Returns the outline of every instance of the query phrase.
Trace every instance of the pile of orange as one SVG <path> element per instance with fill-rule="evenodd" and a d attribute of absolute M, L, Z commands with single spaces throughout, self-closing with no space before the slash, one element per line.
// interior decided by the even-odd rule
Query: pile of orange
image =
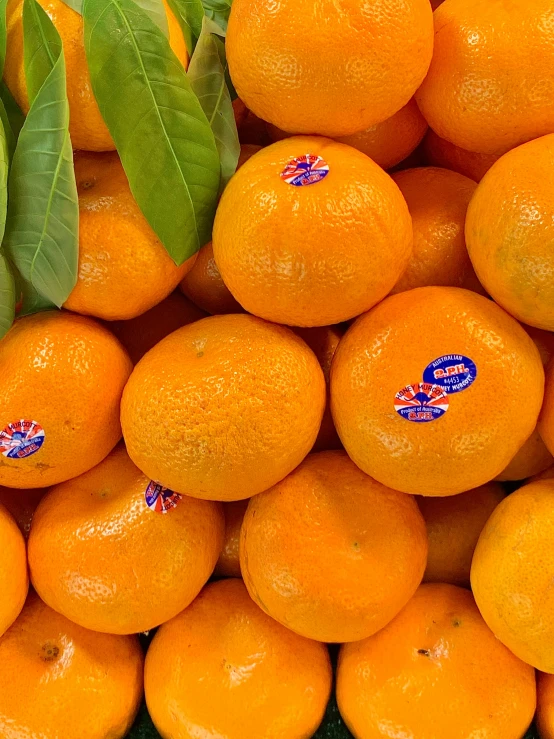
<path fill-rule="evenodd" d="M 20 315 L 0 345 L 0 738 L 119 739 L 127 735 L 143 700 L 160 735 L 166 739 L 312 739 L 334 692 L 343 723 L 356 739 L 522 739 L 533 721 L 540 739 L 554 739 L 554 353 L 554 5 L 553 0 L 448 0 L 431 4 L 429 0 L 233 0 L 225 48 L 237 100 L 234 107 L 242 148 L 238 169 L 220 196 L 211 241 L 177 267 L 140 211 L 90 86 L 79 14 L 61 0 L 39 0 L 61 33 L 65 53 L 80 216 L 78 282 L 62 310 Z M 27 109 L 22 0 L 9 0 L 5 82 L 23 109 Z M 186 67 L 189 55 L 176 17 L 165 3 L 172 49 Z M 156 631 L 145 655 L 136 634 Z M 341 645 L 335 666 L 327 645 Z"/>

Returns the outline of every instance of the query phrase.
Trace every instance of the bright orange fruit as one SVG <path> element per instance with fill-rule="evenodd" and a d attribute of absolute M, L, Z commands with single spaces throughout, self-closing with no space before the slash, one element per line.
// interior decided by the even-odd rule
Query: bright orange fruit
<path fill-rule="evenodd" d="M 496 154 L 484 154 L 465 150 L 438 136 L 432 129 L 428 129 L 423 141 L 423 148 L 428 164 L 452 170 L 479 182 L 490 168 L 500 157 Z"/>
<path fill-rule="evenodd" d="M 0 504 L 4 506 L 14 518 L 22 533 L 26 540 L 29 535 L 32 518 L 40 501 L 48 488 L 40 488 L 25 490 L 8 488 L 0 486 Z"/>
<path fill-rule="evenodd" d="M 16 619 L 24 605 L 28 590 L 27 558 L 25 541 L 13 517 L 4 506 L 0 504 L 0 549 L 2 556 L 0 563 L 0 589 L 2 596 L 0 600 L 0 636 L 7 630 Z"/>
<path fill-rule="evenodd" d="M 196 260 L 192 268 L 185 276 L 179 285 L 183 294 L 205 311 L 213 315 L 244 312 L 242 308 L 232 295 L 223 280 L 214 258 L 212 243 L 210 242 L 199 250 Z"/>
<path fill-rule="evenodd" d="M 537 678 L 537 704 L 536 723 L 541 739 L 554 739 L 554 675 L 550 675 L 545 673 L 538 673 Z"/>
<path fill-rule="evenodd" d="M 222 504 L 225 521 L 225 530 L 223 546 L 214 570 L 214 575 L 221 577 L 241 577 L 241 573 L 239 552 L 240 532 L 245 512 L 248 504 L 248 500 L 243 500 L 233 501 Z"/>

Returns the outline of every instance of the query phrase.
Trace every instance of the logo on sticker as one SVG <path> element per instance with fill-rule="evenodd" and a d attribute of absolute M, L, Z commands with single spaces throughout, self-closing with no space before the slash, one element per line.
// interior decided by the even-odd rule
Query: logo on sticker
<path fill-rule="evenodd" d="M 281 173 L 281 178 L 286 182 L 296 187 L 300 187 L 314 184 L 319 182 L 327 176 L 330 168 L 323 158 L 317 155 L 307 154 L 296 158 L 290 161 Z"/>
<path fill-rule="evenodd" d="M 182 495 L 162 486 L 154 481 L 150 481 L 145 492 L 145 500 L 148 507 L 153 511 L 164 514 L 175 508 L 182 498 Z"/>
<path fill-rule="evenodd" d="M 447 412 L 449 405 L 448 396 L 440 386 L 436 384 L 423 382 L 406 386 L 395 395 L 394 406 L 397 413 L 408 421 L 417 422 L 428 422 L 436 420 L 441 417 Z"/>
<path fill-rule="evenodd" d="M 477 376 L 477 368 L 474 362 L 468 357 L 457 354 L 448 354 L 437 358 L 426 367 L 423 374 L 423 380 L 427 383 L 434 383 L 440 385 L 447 394 L 456 393 L 467 389 L 475 380 Z"/>
<path fill-rule="evenodd" d="M 28 420 L 22 419 L 7 425 L 0 433 L 0 451 L 3 456 L 14 459 L 22 459 L 30 456 L 39 451 L 45 440 L 45 432 L 42 426 L 33 420 Z"/>

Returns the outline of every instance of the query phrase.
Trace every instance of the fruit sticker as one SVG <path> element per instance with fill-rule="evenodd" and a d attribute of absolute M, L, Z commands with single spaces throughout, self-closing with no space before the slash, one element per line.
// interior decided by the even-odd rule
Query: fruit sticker
<path fill-rule="evenodd" d="M 153 511 L 164 514 L 175 508 L 182 498 L 182 495 L 162 486 L 154 481 L 150 481 L 145 492 L 145 500 L 148 507 Z"/>
<path fill-rule="evenodd" d="M 42 426 L 33 420 L 22 419 L 7 425 L 0 433 L 0 451 L 3 456 L 13 459 L 22 459 L 30 456 L 39 451 L 45 440 L 45 432 Z"/>
<path fill-rule="evenodd" d="M 436 420 L 444 415 L 449 407 L 449 399 L 443 388 L 436 384 L 420 382 L 405 387 L 396 394 L 394 404 L 396 412 L 408 421 L 417 422 L 428 422 Z"/>
<path fill-rule="evenodd" d="M 281 178 L 286 182 L 296 187 L 300 187 L 315 184 L 325 178 L 329 172 L 329 166 L 321 156 L 311 154 L 307 154 L 296 158 L 292 159 L 281 173 Z"/>
<path fill-rule="evenodd" d="M 426 383 L 434 383 L 440 385 L 446 393 L 456 393 L 467 389 L 475 380 L 477 376 L 477 368 L 474 362 L 468 357 L 457 354 L 448 354 L 437 358 L 426 367 L 423 374 L 423 381 Z"/>

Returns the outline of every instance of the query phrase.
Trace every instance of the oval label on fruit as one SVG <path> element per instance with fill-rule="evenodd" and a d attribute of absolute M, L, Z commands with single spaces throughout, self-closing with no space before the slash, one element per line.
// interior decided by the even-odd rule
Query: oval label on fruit
<path fill-rule="evenodd" d="M 292 159 L 281 173 L 281 178 L 287 183 L 296 187 L 301 187 L 311 185 L 319 182 L 327 176 L 330 168 L 323 158 L 317 155 L 307 154 Z"/>
<path fill-rule="evenodd" d="M 436 384 L 423 382 L 407 385 L 395 395 L 394 405 L 396 412 L 406 420 L 414 422 L 428 422 L 436 420 L 444 415 L 449 407 L 449 398 L 442 388 Z"/>
<path fill-rule="evenodd" d="M 477 376 L 477 368 L 474 362 L 467 356 L 456 354 L 448 354 L 437 358 L 426 367 L 423 374 L 423 382 L 438 384 L 448 394 L 460 392 L 468 388 L 475 380 Z"/>
<path fill-rule="evenodd" d="M 30 456 L 39 451 L 45 440 L 45 432 L 42 426 L 35 421 L 26 419 L 22 419 L 7 425 L 0 433 L 0 450 L 3 456 L 13 459 L 22 459 Z"/>
<path fill-rule="evenodd" d="M 150 481 L 145 492 L 145 500 L 148 507 L 153 511 L 164 514 L 175 508 L 182 498 L 182 495 L 162 486 L 154 481 Z"/>

